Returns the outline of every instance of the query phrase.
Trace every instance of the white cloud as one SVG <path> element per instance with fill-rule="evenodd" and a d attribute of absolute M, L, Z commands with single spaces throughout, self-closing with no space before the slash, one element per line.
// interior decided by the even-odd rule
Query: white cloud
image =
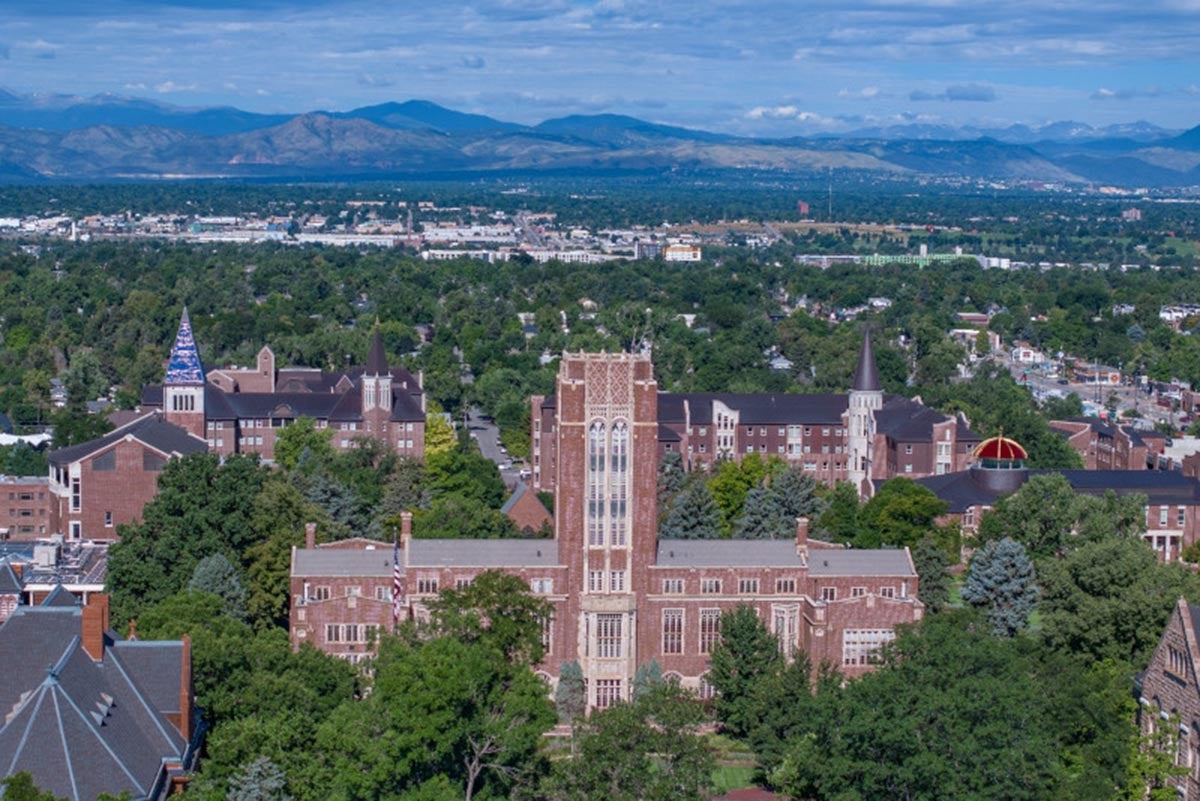
<path fill-rule="evenodd" d="M 180 92 L 195 91 L 198 89 L 198 85 L 194 83 L 182 84 L 177 83 L 171 80 L 168 80 L 157 84 L 153 86 L 154 91 L 161 94 Z"/>

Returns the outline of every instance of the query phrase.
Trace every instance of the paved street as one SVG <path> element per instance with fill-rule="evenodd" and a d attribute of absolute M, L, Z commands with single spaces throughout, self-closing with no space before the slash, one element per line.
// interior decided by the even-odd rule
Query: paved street
<path fill-rule="evenodd" d="M 511 490 L 516 484 L 518 480 L 518 469 L 513 466 L 510 458 L 502 449 L 499 440 L 499 429 L 493 422 L 484 418 L 482 411 L 473 407 L 467 410 L 467 423 L 469 434 L 477 443 L 482 455 L 496 463 L 500 469 L 501 475 L 507 487 Z"/>

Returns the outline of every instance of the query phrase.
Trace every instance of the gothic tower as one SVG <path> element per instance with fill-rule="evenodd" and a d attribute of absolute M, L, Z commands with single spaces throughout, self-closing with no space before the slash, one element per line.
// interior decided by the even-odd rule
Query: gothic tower
<path fill-rule="evenodd" d="M 362 401 L 362 414 L 368 435 L 386 440 L 388 433 L 387 428 L 391 413 L 393 399 L 391 370 L 388 365 L 378 321 L 375 328 L 365 370 L 361 379 Z"/>
<path fill-rule="evenodd" d="M 607 706 L 613 701 L 629 698 L 632 681 L 639 660 L 637 652 L 637 595 L 646 593 L 656 550 L 657 392 L 649 354 L 580 354 L 564 354 L 557 380 L 558 450 L 555 511 L 560 561 L 568 567 L 573 585 L 581 588 L 570 603 L 567 620 L 560 621 L 559 636 L 570 637 L 588 682 L 589 706 Z"/>
<path fill-rule="evenodd" d="M 876 428 L 874 413 L 881 408 L 883 397 L 879 375 L 868 330 L 864 335 L 854 379 L 848 400 L 849 453 L 847 467 L 848 479 L 865 498 L 873 494 L 871 485 L 874 437 Z"/>
<path fill-rule="evenodd" d="M 183 428 L 200 439 L 206 439 L 205 422 L 205 374 L 194 338 L 187 309 L 184 306 L 176 338 L 169 358 L 163 385 L 163 407 L 165 420 Z"/>

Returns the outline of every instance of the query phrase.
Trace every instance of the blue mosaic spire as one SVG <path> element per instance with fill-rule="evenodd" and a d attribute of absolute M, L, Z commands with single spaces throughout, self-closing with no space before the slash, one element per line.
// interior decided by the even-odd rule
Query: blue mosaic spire
<path fill-rule="evenodd" d="M 188 312 L 186 306 L 183 310 L 179 328 L 166 370 L 164 385 L 203 385 L 205 381 L 205 374 L 191 328 Z"/>

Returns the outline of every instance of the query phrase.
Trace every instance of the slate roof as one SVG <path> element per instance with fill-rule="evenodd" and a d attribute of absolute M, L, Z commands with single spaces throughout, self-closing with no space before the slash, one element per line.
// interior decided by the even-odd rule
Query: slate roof
<path fill-rule="evenodd" d="M 387 359 L 378 322 L 374 330 L 372 342 L 365 367 L 366 375 L 380 376 L 389 374 Z"/>
<path fill-rule="evenodd" d="M 524 494 L 529 491 L 529 486 L 520 480 L 517 485 L 512 494 L 505 502 L 499 510 L 501 514 L 508 514 Z"/>
<path fill-rule="evenodd" d="M 82 608 L 20 607 L 0 629 L 0 659 L 6 667 L 0 678 L 0 709 L 7 714 L 0 729 L 0 767 L 8 774 L 28 769 L 39 787 L 72 801 L 93 801 L 100 793 L 129 791 L 134 798 L 157 797 L 165 788 L 164 758 L 185 763 L 190 757 L 189 745 L 165 715 L 179 711 L 182 647 L 180 641 L 124 644 L 110 631 L 102 661 L 94 661 L 80 646 Z M 139 652 L 133 658 L 129 645 Z"/>
<path fill-rule="evenodd" d="M 739 412 L 739 425 L 777 424 L 840 424 L 848 405 L 848 398 L 845 394 L 725 393 L 660 393 L 658 402 L 659 422 L 683 422 L 683 402 L 687 401 L 693 425 L 711 425 L 713 401 L 718 401 Z"/>
<path fill-rule="evenodd" d="M 1140 493 L 1146 495 L 1150 505 L 1200 505 L 1200 481 L 1176 471 L 1126 470 L 1028 470 L 1023 473 L 1028 477 L 1058 473 L 1065 477 L 1078 494 L 1101 496 L 1110 490 L 1119 495 Z M 949 504 L 949 513 L 961 514 L 973 506 L 992 506 L 1001 494 L 982 484 L 970 470 L 916 479 L 918 483 L 928 488 Z"/>
<path fill-rule="evenodd" d="M 946 416 L 915 401 L 898 396 L 888 396 L 880 408 L 875 413 L 876 428 L 881 433 L 894 440 L 904 442 L 931 442 L 933 437 L 933 425 L 948 421 Z"/>
<path fill-rule="evenodd" d="M 18 595 L 22 593 L 23 586 L 7 558 L 0 562 L 0 563 L 0 595 Z"/>
<path fill-rule="evenodd" d="M 160 413 L 150 413 L 97 439 L 53 451 L 48 454 L 48 460 L 54 465 L 66 465 L 106 449 L 129 435 L 165 455 L 184 455 L 207 450 L 205 441 L 192 436 L 183 428 L 164 421 Z"/>
<path fill-rule="evenodd" d="M 864 335 L 854 379 L 852 385 L 852 389 L 858 391 L 881 391 L 881 384 L 876 362 L 874 355 L 869 330 Z"/>
<path fill-rule="evenodd" d="M 487 540 L 439 539 L 415 539 L 411 541 L 408 568 L 423 567 L 547 567 L 558 566 L 558 543 L 553 540 L 495 539 Z"/>
<path fill-rule="evenodd" d="M 385 577 L 393 574 L 393 549 L 391 545 L 381 542 L 376 549 L 296 549 L 293 556 L 292 575 L 296 577 Z"/>
<path fill-rule="evenodd" d="M 917 575 L 906 551 L 902 549 L 827 550 L 823 549 L 809 552 L 809 577 L 861 576 L 892 576 L 913 577 Z"/>
<path fill-rule="evenodd" d="M 164 383 L 171 385 L 187 385 L 202 386 L 205 381 L 205 375 L 193 334 L 186 305 L 183 310 L 177 335 L 167 365 Z"/>
<path fill-rule="evenodd" d="M 62 584 L 58 584 L 42 601 L 39 606 L 43 607 L 62 608 L 72 608 L 80 606 L 79 599 L 72 593 L 64 588 Z"/>
<path fill-rule="evenodd" d="M 796 551 L 795 540 L 695 540 L 666 539 L 658 541 L 655 567 L 801 567 L 803 563 Z"/>

